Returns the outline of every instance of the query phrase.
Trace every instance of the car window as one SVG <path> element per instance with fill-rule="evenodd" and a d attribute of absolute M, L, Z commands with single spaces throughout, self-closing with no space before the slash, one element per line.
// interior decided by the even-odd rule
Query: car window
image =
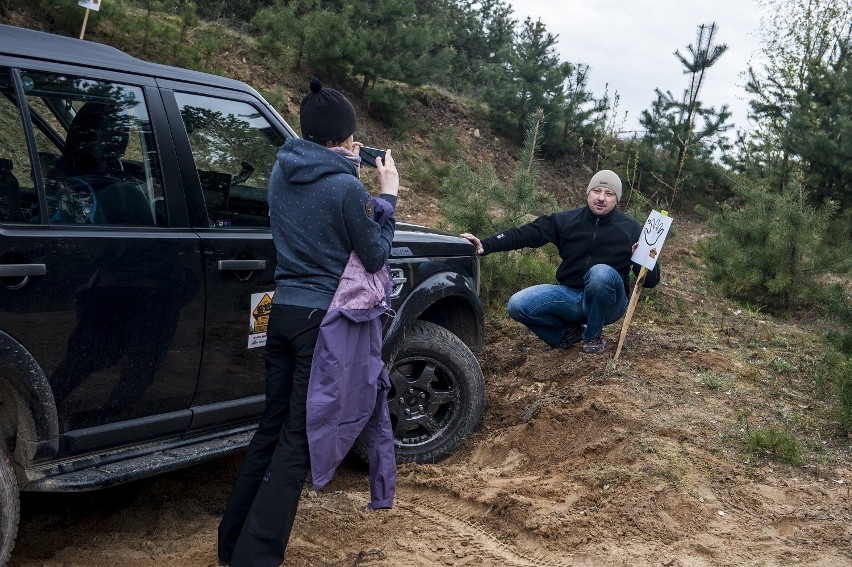
<path fill-rule="evenodd" d="M 175 93 L 176 98 L 187 132 L 204 196 L 210 227 L 226 228 L 231 227 L 268 226 L 267 185 L 278 147 L 283 144 L 284 138 L 256 108 L 244 102 L 186 93 Z"/>
<path fill-rule="evenodd" d="M 12 86 L 9 70 L 0 69 L 0 222 L 15 223 L 22 223 L 26 221 L 25 211 L 36 200 L 31 179 L 31 165 L 21 117 Z"/>
<path fill-rule="evenodd" d="M 167 226 L 167 221 L 158 154 L 143 91 L 140 87 L 65 75 L 23 71 L 22 80 L 31 114 L 48 207 L 46 217 L 49 224 L 143 226 Z M 36 209 L 29 212 L 30 222 L 42 222 L 42 213 Z"/>

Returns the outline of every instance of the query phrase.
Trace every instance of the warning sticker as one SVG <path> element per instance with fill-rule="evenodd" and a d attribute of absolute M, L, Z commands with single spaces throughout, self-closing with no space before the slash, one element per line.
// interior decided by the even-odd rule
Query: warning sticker
<path fill-rule="evenodd" d="M 274 292 L 270 292 L 251 294 L 250 313 L 250 318 L 249 322 L 250 332 L 248 339 L 248 348 L 253 348 L 265 346 L 269 321 L 269 317 L 272 309 L 272 299 Z"/>

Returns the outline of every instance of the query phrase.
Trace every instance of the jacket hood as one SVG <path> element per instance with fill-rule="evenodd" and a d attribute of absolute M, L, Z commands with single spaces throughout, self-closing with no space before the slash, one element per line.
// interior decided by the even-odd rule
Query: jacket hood
<path fill-rule="evenodd" d="M 296 138 L 291 138 L 278 150 L 277 161 L 283 172 L 286 182 L 293 184 L 310 184 L 328 175 L 341 174 L 347 174 L 357 176 L 357 170 L 354 164 L 342 156 L 316 143 Z"/>

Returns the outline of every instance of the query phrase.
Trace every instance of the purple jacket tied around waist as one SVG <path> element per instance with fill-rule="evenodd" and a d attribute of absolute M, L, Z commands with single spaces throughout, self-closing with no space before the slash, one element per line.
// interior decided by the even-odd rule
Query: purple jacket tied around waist
<path fill-rule="evenodd" d="M 363 431 L 365 437 L 369 466 L 371 500 L 370 509 L 389 508 L 393 505 L 397 475 L 393 434 L 387 403 L 387 395 L 391 386 L 385 365 L 381 357 L 383 316 L 390 311 L 390 273 L 387 265 L 375 273 L 368 273 L 356 254 L 352 252 L 327 313 L 321 324 L 312 364 L 307 400 L 307 426 L 313 486 L 317 491 L 330 481 L 337 467 Z M 392 206 L 384 200 L 371 198 L 377 223 L 381 223 L 393 213 Z"/>

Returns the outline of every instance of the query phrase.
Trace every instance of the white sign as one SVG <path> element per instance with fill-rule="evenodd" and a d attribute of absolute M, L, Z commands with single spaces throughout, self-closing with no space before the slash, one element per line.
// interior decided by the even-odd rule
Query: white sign
<path fill-rule="evenodd" d="M 85 8 L 90 10 L 99 11 L 101 0 L 78 0 L 78 5 Z"/>
<path fill-rule="evenodd" d="M 643 266 L 650 270 L 654 268 L 664 243 L 673 219 L 654 209 L 649 216 L 642 230 L 639 240 L 639 245 L 633 254 L 631 259 L 635 263 Z"/>
<path fill-rule="evenodd" d="M 255 348 L 265 346 L 270 313 L 272 309 L 272 299 L 274 295 L 274 291 L 270 292 L 251 294 L 249 324 L 250 330 L 247 349 Z"/>

